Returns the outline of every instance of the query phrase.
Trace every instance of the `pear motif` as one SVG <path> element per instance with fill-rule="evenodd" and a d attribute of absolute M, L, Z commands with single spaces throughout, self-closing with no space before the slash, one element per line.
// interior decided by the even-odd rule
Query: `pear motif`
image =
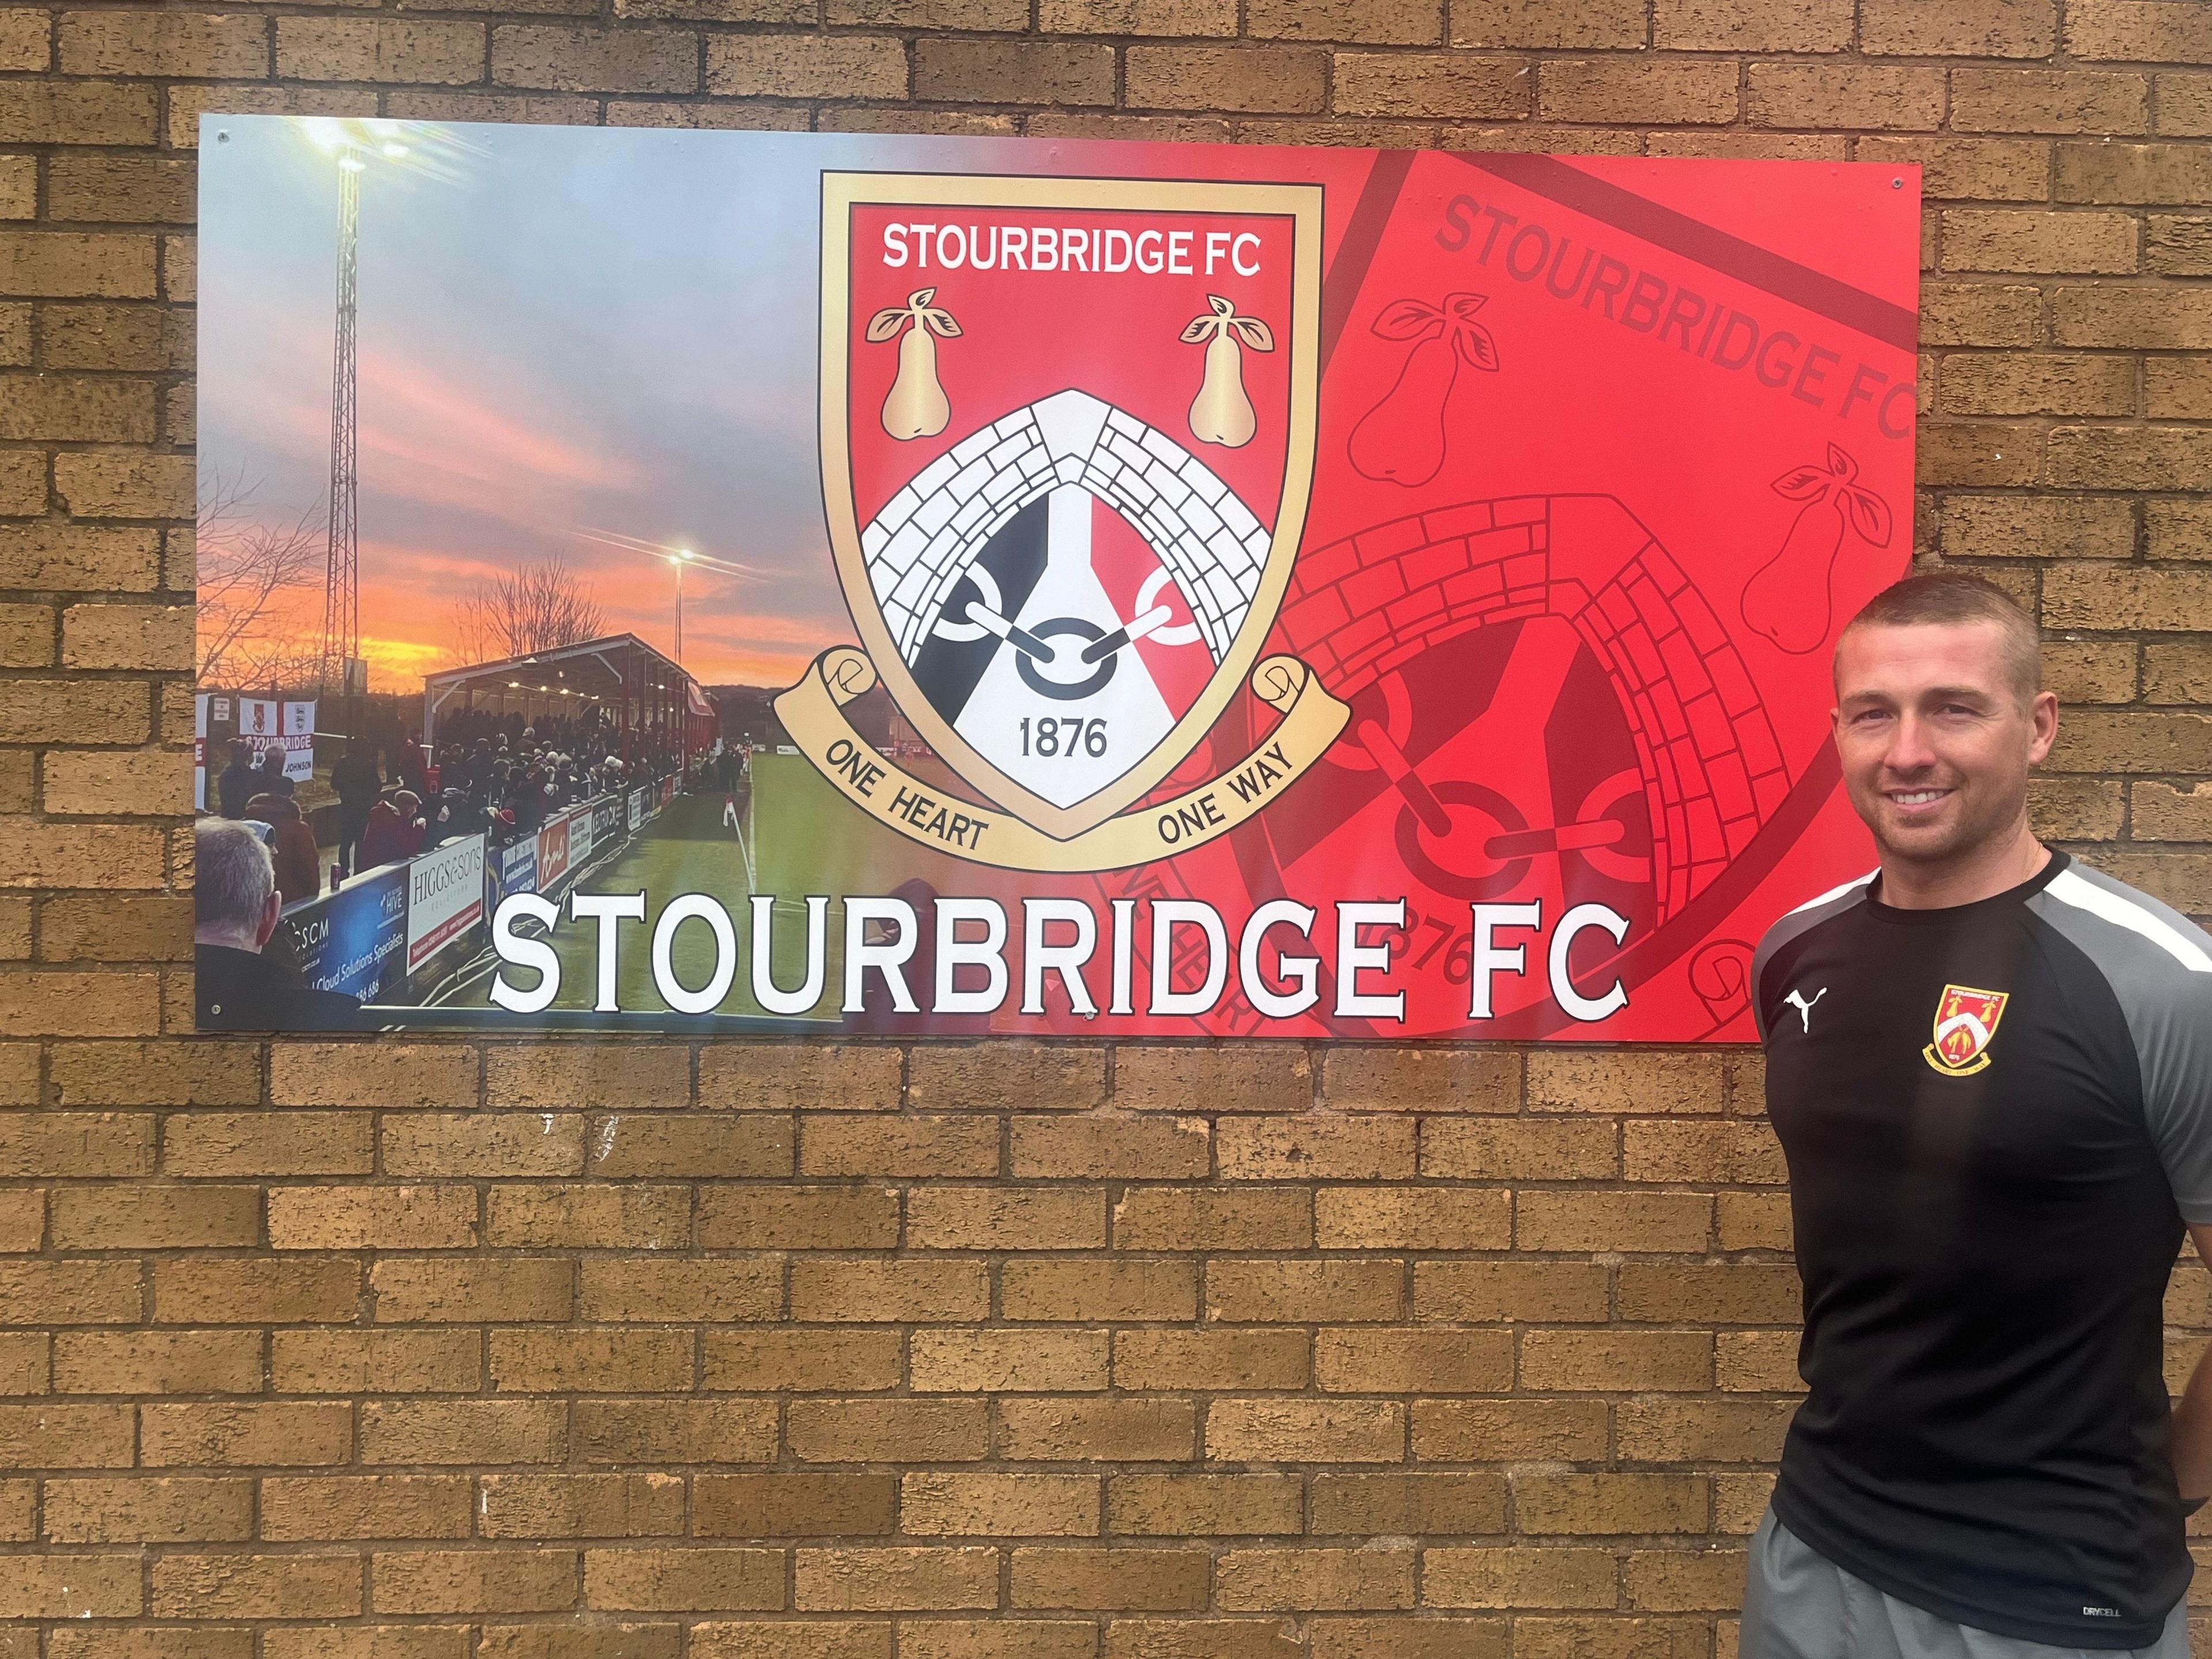
<path fill-rule="evenodd" d="M 883 428 L 890 437 L 903 441 L 941 434 L 950 421 L 950 403 L 937 374 L 936 337 L 957 338 L 963 331 L 950 312 L 932 304 L 937 289 L 931 286 L 911 293 L 905 305 L 881 309 L 870 320 L 865 334 L 868 343 L 881 343 L 900 335 L 897 374 L 880 411 Z"/>
<path fill-rule="evenodd" d="M 1257 418 L 1242 380 L 1242 349 L 1271 352 L 1275 343 L 1267 325 L 1255 318 L 1237 315 L 1231 301 L 1218 295 L 1207 295 L 1209 312 L 1193 319 L 1179 337 L 1183 343 L 1206 343 L 1201 386 L 1189 409 L 1188 422 L 1194 439 L 1235 449 L 1249 442 L 1256 433 Z"/>

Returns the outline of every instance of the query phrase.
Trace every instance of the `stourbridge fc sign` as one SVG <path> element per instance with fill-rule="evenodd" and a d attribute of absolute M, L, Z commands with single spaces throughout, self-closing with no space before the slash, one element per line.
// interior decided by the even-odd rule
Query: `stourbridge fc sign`
<path fill-rule="evenodd" d="M 507 894 L 487 916 L 480 975 L 421 995 L 518 1024 L 590 1014 L 681 1027 L 698 1017 L 779 1017 L 842 1029 L 1266 1036 L 1747 1039 L 1750 947 L 1775 915 L 1868 866 L 1828 739 L 1829 651 L 1851 611 L 1906 568 L 1911 542 L 1918 174 L 1871 166 L 1212 147 L 696 134 L 797 204 L 817 245 L 806 291 L 738 295 L 811 341 L 820 538 L 779 574 L 836 592 L 830 637 L 773 704 L 781 729 L 735 768 L 711 769 L 571 890 Z"/>

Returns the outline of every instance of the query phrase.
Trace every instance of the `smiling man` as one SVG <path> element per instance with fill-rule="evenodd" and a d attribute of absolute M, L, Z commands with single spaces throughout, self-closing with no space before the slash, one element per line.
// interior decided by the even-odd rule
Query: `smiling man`
<path fill-rule="evenodd" d="M 2042 688 L 2037 625 L 2005 592 L 1980 579 L 1947 574 L 1908 578 L 1878 595 L 1844 629 L 1835 653 L 1833 729 L 1849 796 L 1877 844 L 1879 869 L 1783 916 L 1759 946 L 1753 975 L 1771 1116 L 1787 1158 L 1806 1323 L 1799 1364 L 1809 1391 L 1790 1428 L 1771 1508 L 1752 1541 L 1741 1648 L 1744 1659 L 2008 1659 L 2087 1651 L 2187 1659 L 2185 1513 L 2212 1488 L 2212 1372 L 2200 1365 L 2171 1422 L 2162 1368 L 2162 1298 L 2185 1227 L 2212 1256 L 2212 939 L 2171 908 L 2038 842 L 2027 824 L 2027 781 L 2057 734 L 2057 697 Z"/>

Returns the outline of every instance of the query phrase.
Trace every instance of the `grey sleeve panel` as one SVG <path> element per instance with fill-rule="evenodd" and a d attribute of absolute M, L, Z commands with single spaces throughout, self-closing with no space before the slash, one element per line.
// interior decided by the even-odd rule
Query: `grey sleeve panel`
<path fill-rule="evenodd" d="M 2075 861 L 2028 901 L 2032 910 L 2084 952 L 2104 976 L 2118 1001 L 2137 1055 L 2146 1121 L 2183 1218 L 2192 1223 L 2212 1223 L 2212 937 L 2170 907 L 2115 878 Z"/>
<path fill-rule="evenodd" d="M 1795 939 L 1863 900 L 1868 885 L 1875 872 L 1872 872 L 1834 888 L 1788 912 L 1770 927 L 1756 948 L 1752 966 L 1749 994 L 1758 1035 L 1763 1044 L 1768 1034 L 1764 981 L 1768 966 L 1775 953 Z"/>

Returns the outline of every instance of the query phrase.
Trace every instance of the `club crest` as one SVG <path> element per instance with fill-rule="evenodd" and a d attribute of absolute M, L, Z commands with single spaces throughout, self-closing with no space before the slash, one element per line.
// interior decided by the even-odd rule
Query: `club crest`
<path fill-rule="evenodd" d="M 1934 1017 L 1932 1041 L 1922 1052 L 1930 1067 L 1948 1076 L 1964 1076 L 1982 1071 L 1990 1063 L 1988 1053 L 2009 994 L 1946 984 Z"/>
<path fill-rule="evenodd" d="M 1320 191 L 1313 185 L 1087 179 L 826 173 L 823 179 L 820 447 L 830 542 L 861 647 L 833 648 L 778 705 L 796 741 L 848 795 L 902 832 L 959 854 L 1024 868 L 1105 868 L 1163 857 L 1219 834 L 1249 802 L 1236 794 L 1188 802 L 1183 820 L 1123 817 L 1169 777 L 1244 685 L 1279 711 L 1269 797 L 1335 737 L 1344 714 L 1294 657 L 1262 657 L 1304 528 L 1314 455 L 1318 368 Z M 931 834 L 860 786 L 867 768 L 836 710 L 878 681 L 929 750 L 996 812 L 957 801 L 968 835 Z M 903 775 L 886 782 L 890 799 L 927 789 Z"/>

